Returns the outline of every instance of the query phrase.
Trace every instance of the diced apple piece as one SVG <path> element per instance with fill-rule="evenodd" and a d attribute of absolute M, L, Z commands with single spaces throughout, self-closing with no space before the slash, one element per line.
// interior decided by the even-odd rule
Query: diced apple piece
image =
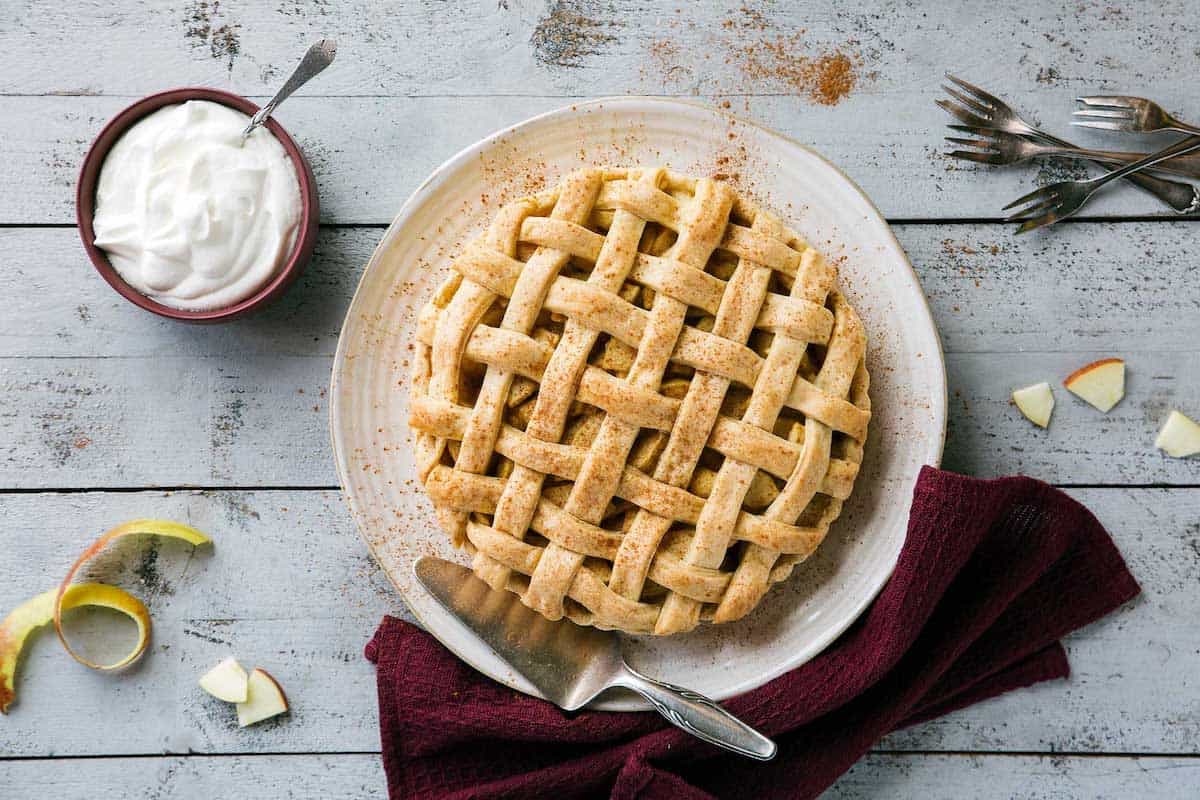
<path fill-rule="evenodd" d="M 246 701 L 237 704 L 237 710 L 239 726 L 244 727 L 287 712 L 289 708 L 285 694 L 276 680 L 268 673 L 260 668 L 256 668 L 250 674 L 248 680 L 248 692 Z"/>
<path fill-rule="evenodd" d="M 1012 400 L 1024 416 L 1038 426 L 1045 428 L 1048 424 L 1055 403 L 1052 391 L 1048 382 L 1038 384 L 1015 390 L 1012 394 Z"/>
<path fill-rule="evenodd" d="M 199 679 L 199 686 L 215 698 L 228 702 L 235 703 L 245 703 L 248 698 L 248 677 L 246 671 L 233 657 L 229 657 L 219 663 Z"/>
<path fill-rule="evenodd" d="M 1155 446 L 1173 457 L 1186 457 L 1200 453 L 1200 425 L 1177 410 L 1172 410 L 1155 440 Z"/>
<path fill-rule="evenodd" d="M 1063 385 L 1070 391 L 1102 412 L 1108 413 L 1124 396 L 1125 373 L 1125 362 L 1117 358 L 1107 358 L 1088 364 L 1068 376 Z"/>

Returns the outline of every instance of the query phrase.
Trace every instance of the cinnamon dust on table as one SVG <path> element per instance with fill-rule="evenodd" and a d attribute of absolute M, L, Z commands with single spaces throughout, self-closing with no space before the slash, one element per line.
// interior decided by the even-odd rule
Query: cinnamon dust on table
<path fill-rule="evenodd" d="M 861 57 L 853 47 L 820 45 L 808 41 L 805 30 L 782 26 L 762 11 L 743 6 L 726 17 L 698 56 L 694 50 L 680 49 L 673 41 L 685 27 L 694 29 L 694 24 L 679 20 L 669 20 L 666 25 L 675 33 L 650 43 L 647 62 L 659 82 L 691 84 L 694 93 L 744 93 L 773 89 L 783 89 L 822 105 L 836 105 L 853 92 L 863 78 Z M 704 85 L 704 73 L 713 74 L 704 63 L 712 56 L 733 68 L 731 77 Z M 866 79 L 874 78 L 874 72 L 865 74 Z"/>
<path fill-rule="evenodd" d="M 686 72 L 685 68 L 680 65 L 680 51 L 678 45 L 670 38 L 664 38 L 650 42 L 649 53 L 649 59 L 655 70 L 662 75 L 664 79 L 676 77 L 676 73 Z M 646 69 L 643 65 L 642 72 L 644 78 Z"/>
<path fill-rule="evenodd" d="M 854 88 L 857 78 L 857 72 L 854 64 L 848 56 L 842 53 L 835 53 L 822 56 L 816 60 L 816 83 L 812 90 L 814 98 L 823 105 L 834 105 L 849 94 Z"/>
<path fill-rule="evenodd" d="M 815 57 L 799 54 L 797 50 L 799 35 L 785 36 L 772 37 L 740 47 L 732 60 L 749 79 L 784 85 L 821 105 L 835 105 L 851 93 L 858 80 L 857 58 L 836 50 Z"/>

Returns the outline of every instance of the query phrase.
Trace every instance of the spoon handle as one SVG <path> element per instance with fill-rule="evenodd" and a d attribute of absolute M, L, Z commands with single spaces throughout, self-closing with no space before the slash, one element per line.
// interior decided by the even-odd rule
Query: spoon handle
<path fill-rule="evenodd" d="M 757 760 L 768 760 L 774 757 L 777 748 L 774 742 L 734 716 L 712 700 L 696 692 L 644 676 L 626 665 L 626 670 L 615 679 L 614 684 L 633 690 L 649 701 L 660 714 L 677 727 L 709 743 Z"/>
<path fill-rule="evenodd" d="M 285 83 L 268 103 L 259 109 L 242 133 L 243 139 L 248 136 L 257 127 L 263 124 L 277 106 L 298 89 L 332 63 L 336 54 L 336 41 L 331 39 L 323 39 L 312 45 L 296 68 Z"/>

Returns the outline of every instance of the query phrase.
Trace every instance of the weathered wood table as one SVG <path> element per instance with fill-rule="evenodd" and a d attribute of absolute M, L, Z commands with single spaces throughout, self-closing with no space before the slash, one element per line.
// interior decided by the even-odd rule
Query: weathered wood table
<path fill-rule="evenodd" d="M 407 615 L 403 604 L 369 557 L 338 494 L 327 434 L 327 383 L 340 322 L 369 251 L 409 193 L 442 159 L 497 128 L 585 96 L 631 93 L 693 96 L 723 105 L 812 145 L 849 172 L 885 211 L 920 275 L 943 336 L 952 397 L 946 467 L 981 477 L 1023 472 L 1066 487 L 1107 524 L 1146 590 L 1138 601 L 1068 640 L 1073 677 L 1006 696 L 889 737 L 831 791 L 835 797 L 1195 797 L 1200 790 L 1200 461 L 1169 460 L 1150 445 L 1170 406 L 1200 417 L 1200 289 L 1195 258 L 1196 221 L 1168 221 L 1153 200 L 1124 185 L 1093 204 L 1079 220 L 1019 239 L 999 220 L 1002 203 L 1081 167 L 973 168 L 943 157 L 944 114 L 932 104 L 948 69 L 1005 96 L 1049 128 L 1064 133 L 1077 93 L 1146 93 L 1194 120 L 1200 117 L 1200 83 L 1179 78 L 1200 66 L 1198 21 L 1189 3 L 1074 2 L 1054 11 L 1029 2 L 883 3 L 873 9 L 838 3 L 495 2 L 461 5 L 436 2 L 126 0 L 122 2 L 8 3 L 0 12 L 0 244 L 0 610 L 53 585 L 85 542 L 113 523 L 137 516 L 178 517 L 214 535 L 212 555 L 152 542 L 128 542 L 100 571 L 145 598 L 157 622 L 153 649 L 138 667 L 119 677 L 88 672 L 68 660 L 51 634 L 37 637 L 22 666 L 17 705 L 0 723 L 0 797 L 358 797 L 383 793 L 372 670 L 360 653 L 382 614 Z M 277 114 L 305 148 L 321 185 L 324 225 L 312 266 L 284 299 L 252 319 L 217 327 L 187 327 L 140 312 L 113 293 L 86 263 L 74 225 L 74 183 L 83 152 L 104 121 L 138 96 L 175 85 L 206 84 L 265 99 L 310 42 L 324 35 L 339 40 L 338 62 Z M 1035 430 L 1007 401 L 1012 387 L 1062 377 L 1085 362 L 1113 354 L 1129 360 L 1128 397 L 1104 417 L 1058 389 L 1059 409 L 1048 431 Z M 294 702 L 290 717 L 241 731 L 229 709 L 196 689 L 197 675 L 229 651 L 278 675 Z M 1113 145 L 1113 137 L 1079 131 L 1084 143 Z"/>

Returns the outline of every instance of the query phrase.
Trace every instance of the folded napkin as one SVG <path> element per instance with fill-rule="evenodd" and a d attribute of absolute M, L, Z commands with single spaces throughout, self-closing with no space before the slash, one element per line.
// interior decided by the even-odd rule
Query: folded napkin
<path fill-rule="evenodd" d="M 780 751 L 771 763 L 752 762 L 705 744 L 668 725 L 656 714 L 588 712 L 571 715 L 491 681 L 456 659 L 429 635 L 404 621 L 386 617 L 365 652 L 377 666 L 383 759 L 391 798 L 661 798 L 683 800 L 717 797 L 803 798 L 818 796 L 886 733 L 1020 687 L 1068 675 L 1069 667 L 1059 637 L 1100 617 L 1136 595 L 1139 588 L 1109 536 L 1091 513 L 1066 495 L 1041 482 L 1019 476 L 983 482 L 926 467 L 917 480 L 905 544 L 893 575 L 864 616 L 819 656 L 795 670 L 725 704 L 734 713 L 776 740 Z"/>

